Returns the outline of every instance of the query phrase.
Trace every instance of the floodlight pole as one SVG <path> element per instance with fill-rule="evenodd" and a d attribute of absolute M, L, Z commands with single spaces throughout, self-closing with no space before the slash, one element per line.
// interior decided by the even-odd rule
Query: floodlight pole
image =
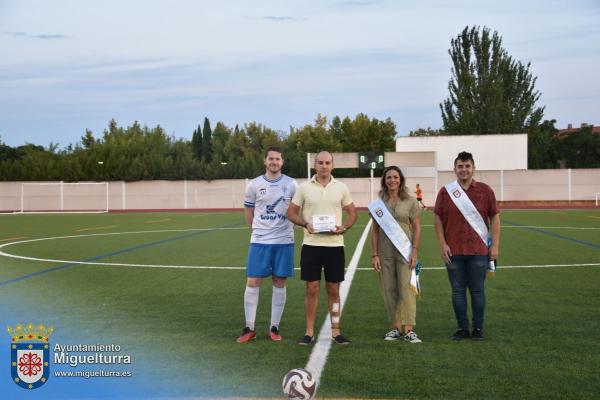
<path fill-rule="evenodd" d="M 307 153 L 307 179 L 311 180 L 310 179 L 311 177 L 310 174 L 310 153 Z"/>

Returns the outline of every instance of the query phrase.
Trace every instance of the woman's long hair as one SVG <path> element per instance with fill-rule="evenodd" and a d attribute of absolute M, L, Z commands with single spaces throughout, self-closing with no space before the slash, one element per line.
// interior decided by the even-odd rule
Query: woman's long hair
<path fill-rule="evenodd" d="M 379 192 L 379 197 L 385 201 L 389 200 L 389 194 L 388 189 L 386 183 L 386 176 L 388 172 L 392 170 L 398 172 L 400 179 L 400 184 L 398 194 L 400 200 L 406 200 L 410 196 L 407 190 L 406 185 L 406 180 L 401 170 L 396 166 L 390 166 L 384 169 L 383 174 L 381 178 L 381 188 Z"/>

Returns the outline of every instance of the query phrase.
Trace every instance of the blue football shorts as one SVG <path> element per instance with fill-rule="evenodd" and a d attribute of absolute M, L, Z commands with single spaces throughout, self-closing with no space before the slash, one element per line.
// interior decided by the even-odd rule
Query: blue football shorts
<path fill-rule="evenodd" d="M 248 252 L 246 273 L 247 277 L 262 278 L 273 276 L 285 278 L 294 276 L 294 244 L 268 244 L 250 243 Z"/>

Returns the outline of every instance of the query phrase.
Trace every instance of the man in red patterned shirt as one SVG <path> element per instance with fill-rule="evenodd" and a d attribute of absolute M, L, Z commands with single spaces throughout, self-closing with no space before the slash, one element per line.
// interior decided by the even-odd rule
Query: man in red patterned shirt
<path fill-rule="evenodd" d="M 441 188 L 436 199 L 435 208 L 435 229 L 440 247 L 441 256 L 445 263 L 452 290 L 452 303 L 459 329 L 453 334 L 454 341 L 470 337 L 476 340 L 483 340 L 483 328 L 485 309 L 485 298 L 484 283 L 489 262 L 498 258 L 500 231 L 500 217 L 493 190 L 487 184 L 473 180 L 475 165 L 471 152 L 460 152 L 454 162 L 454 171 L 459 185 L 475 208 L 491 234 L 491 246 L 487 245 L 459 209 L 445 187 Z M 469 324 L 467 316 L 467 304 L 466 293 L 468 288 L 470 293 L 473 318 L 472 322 L 473 330 L 469 335 Z M 454 197 L 461 197 L 457 192 Z"/>

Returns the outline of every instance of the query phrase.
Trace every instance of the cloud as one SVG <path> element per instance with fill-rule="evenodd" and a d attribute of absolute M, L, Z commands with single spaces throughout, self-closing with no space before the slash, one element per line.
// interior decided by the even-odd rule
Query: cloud
<path fill-rule="evenodd" d="M 10 36 L 19 37 L 27 36 L 27 33 L 18 31 L 4 31 L 3 33 L 6 35 Z"/>
<path fill-rule="evenodd" d="M 49 40 L 58 39 L 66 39 L 67 37 L 66 35 L 58 34 L 41 34 L 37 35 L 29 35 L 29 37 L 43 39 Z"/>
<path fill-rule="evenodd" d="M 267 16 L 263 16 L 263 19 L 269 21 L 277 22 L 290 21 L 295 21 L 296 19 L 292 17 L 284 16 L 275 16 L 269 15 Z"/>
<path fill-rule="evenodd" d="M 369 6 L 382 3 L 382 1 L 380 0 L 346 0 L 339 3 L 340 6 L 345 7 L 356 7 Z"/>
<path fill-rule="evenodd" d="M 50 40 L 65 39 L 69 37 L 67 35 L 59 34 L 30 34 L 26 32 L 18 31 L 4 31 L 4 34 L 9 36 L 18 37 L 34 38 L 35 39 Z"/>

